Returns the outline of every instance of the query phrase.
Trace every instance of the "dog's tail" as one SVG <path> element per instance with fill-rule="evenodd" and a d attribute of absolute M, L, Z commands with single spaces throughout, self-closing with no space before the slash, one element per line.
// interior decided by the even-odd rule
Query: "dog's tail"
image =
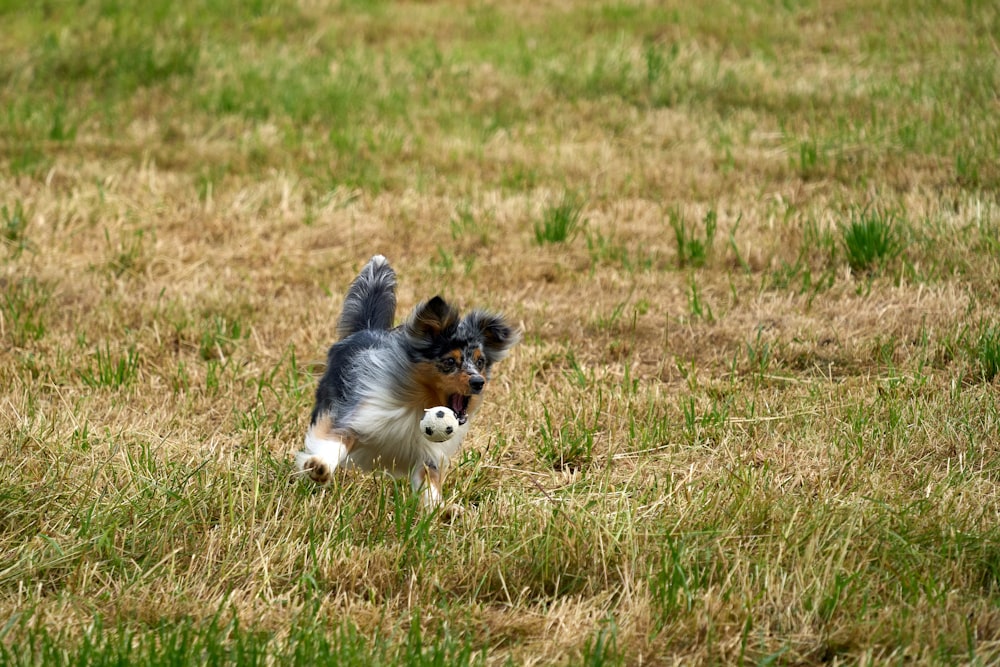
<path fill-rule="evenodd" d="M 337 325 L 337 333 L 340 339 L 362 330 L 387 330 L 392 328 L 396 307 L 396 280 L 395 273 L 384 256 L 376 255 L 371 258 L 351 285 L 346 296 L 342 313 Z"/>

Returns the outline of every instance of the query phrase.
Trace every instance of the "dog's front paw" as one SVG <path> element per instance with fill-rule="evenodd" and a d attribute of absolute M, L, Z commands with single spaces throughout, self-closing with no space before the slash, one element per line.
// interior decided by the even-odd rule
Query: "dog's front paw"
<path fill-rule="evenodd" d="M 440 513 L 441 519 L 446 523 L 453 523 L 459 520 L 466 512 L 466 508 L 459 504 L 455 503 L 449 503 L 441 506 Z"/>
<path fill-rule="evenodd" d="M 303 462 L 303 472 L 314 482 L 318 484 L 327 484 L 330 480 L 332 476 L 332 468 L 324 462 L 320 457 L 312 456 Z"/>

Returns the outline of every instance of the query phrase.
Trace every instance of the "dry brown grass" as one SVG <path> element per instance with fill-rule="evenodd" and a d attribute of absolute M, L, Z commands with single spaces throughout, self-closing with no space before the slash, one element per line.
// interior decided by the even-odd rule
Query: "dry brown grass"
<path fill-rule="evenodd" d="M 996 106 L 974 77 L 998 78 L 995 59 L 996 8 L 926 9 L 946 23 L 900 9 L 864 9 L 845 2 L 792 10 L 736 3 L 714 10 L 533 2 L 486 5 L 284 3 L 238 27 L 209 10 L 196 40 L 177 20 L 156 45 L 199 44 L 197 65 L 135 88 L 105 71 L 72 71 L 70 36 L 40 48 L 46 30 L 30 9 L 14 10 L 0 97 L 17 110 L 0 132 L 0 202 L 5 230 L 0 269 L 0 629 L 5 662 L 45 662 L 40 637 L 58 637 L 65 662 L 81 654 L 82 637 L 132 636 L 135 647 L 156 645 L 165 619 L 204 628 L 216 615 L 240 620 L 219 640 L 225 648 L 260 637 L 267 661 L 286 663 L 305 635 L 331 638 L 340 660 L 448 664 L 471 652 L 487 664 L 990 663 L 1000 655 L 1000 474 L 997 390 L 981 333 L 1000 322 L 1000 204 L 996 197 Z M 420 515 L 406 490 L 379 476 L 347 475 L 324 491 L 293 479 L 290 457 L 304 433 L 315 381 L 347 283 L 375 252 L 389 256 L 399 274 L 401 311 L 438 292 L 462 305 L 500 309 L 525 328 L 525 341 L 502 366 L 446 491 L 471 510 L 451 526 Z M 875 203 L 899 212 L 902 253 L 867 271 L 850 270 L 841 232 L 854 210 Z M 581 226 L 565 242 L 536 243 L 535 225 L 569 192 L 583 201 Z M 99 20 L 87 9 L 56 11 L 55 24 L 103 26 L 93 42 L 114 55 L 110 24 L 142 37 L 148 17 L 113 14 Z M 347 111 L 307 114 L 312 98 L 358 70 Z M 264 84 L 274 107 L 254 115 L 250 72 L 272 69 L 291 98 Z M 710 246 L 704 258 L 682 262 L 671 217 Z M 59 83 L 74 135 L 55 139 L 51 128 Z M 228 81 L 245 81 L 233 110 L 215 103 Z M 704 239 L 707 215 L 718 220 L 714 237 Z"/>

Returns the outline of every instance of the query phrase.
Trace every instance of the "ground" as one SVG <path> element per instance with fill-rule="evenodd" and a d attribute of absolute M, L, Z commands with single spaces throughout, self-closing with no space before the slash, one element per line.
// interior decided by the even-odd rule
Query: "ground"
<path fill-rule="evenodd" d="M 1000 161 L 1000 14 L 993 3 L 723 2 L 434 2 L 154 0 L 133 8 L 114 2 L 9 2 L 0 8 L 0 288 L 0 655 L 3 663 L 169 662 L 448 664 L 991 663 L 1000 658 Z M 293 465 L 346 286 L 375 252 L 388 256 L 398 272 L 400 314 L 432 295 L 503 312 L 524 330 L 524 342 L 496 368 L 484 406 L 444 491 L 466 511 L 450 522 L 421 510 L 407 486 L 378 475 L 342 474 L 322 489 L 295 478 Z"/>

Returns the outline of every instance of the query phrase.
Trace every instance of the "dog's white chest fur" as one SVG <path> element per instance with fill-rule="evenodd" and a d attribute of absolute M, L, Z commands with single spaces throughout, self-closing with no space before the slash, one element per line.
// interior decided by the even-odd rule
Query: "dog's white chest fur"
<path fill-rule="evenodd" d="M 361 403 L 346 423 L 358 436 L 358 440 L 348 456 L 347 463 L 364 470 L 383 469 L 398 477 L 408 476 L 416 466 L 428 464 L 444 467 L 460 448 L 469 428 L 469 422 L 460 425 L 451 438 L 443 442 L 431 442 L 423 436 L 419 424 L 424 412 L 404 408 L 389 400 L 384 400 L 379 397 L 370 397 Z"/>

